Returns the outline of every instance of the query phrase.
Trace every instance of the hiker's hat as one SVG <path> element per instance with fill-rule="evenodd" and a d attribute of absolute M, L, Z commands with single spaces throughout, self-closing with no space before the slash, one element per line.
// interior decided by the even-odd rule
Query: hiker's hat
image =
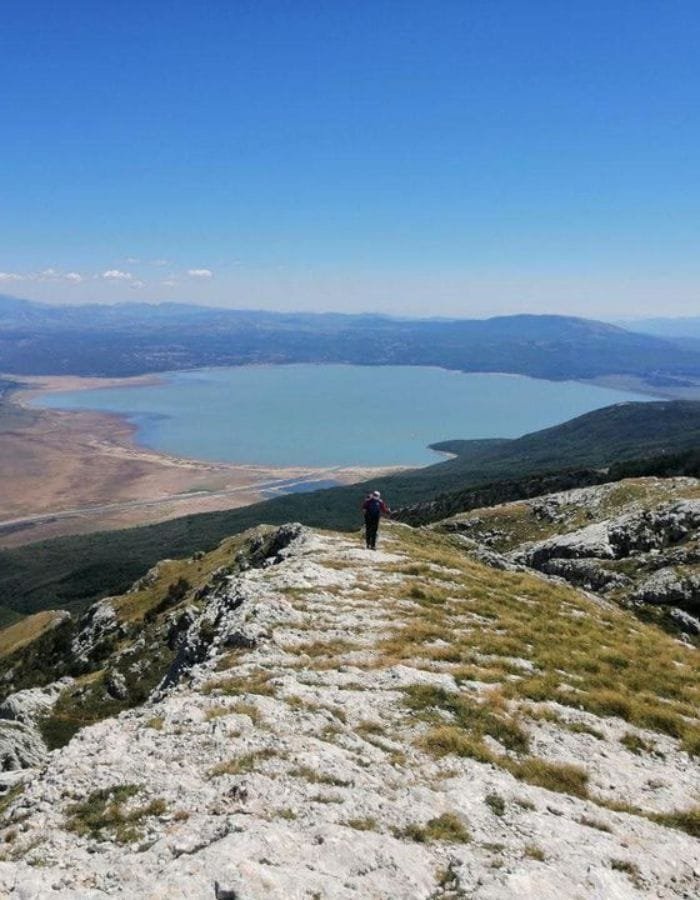
<path fill-rule="evenodd" d="M 372 497 L 379 499 L 381 496 L 380 492 L 376 490 L 372 492 Z"/>

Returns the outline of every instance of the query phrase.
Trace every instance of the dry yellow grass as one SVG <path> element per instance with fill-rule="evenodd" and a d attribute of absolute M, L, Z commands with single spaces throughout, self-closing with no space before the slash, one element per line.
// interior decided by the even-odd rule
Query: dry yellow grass
<path fill-rule="evenodd" d="M 283 649 L 291 653 L 313 657 L 333 657 L 359 649 L 359 645 L 355 643 L 342 638 L 334 638 L 336 639 L 320 640 L 285 646 Z"/>
<path fill-rule="evenodd" d="M 48 610 L 31 615 L 5 628 L 0 631 L 0 657 L 8 656 L 35 640 L 55 626 L 62 617 L 60 611 Z"/>
<path fill-rule="evenodd" d="M 209 772 L 210 777 L 219 777 L 223 775 L 235 775 L 248 773 L 256 770 L 259 764 L 278 755 L 273 749 L 264 749 L 257 751 L 247 753 L 216 764 Z"/>
<path fill-rule="evenodd" d="M 419 575 L 411 576 L 403 594 L 410 603 L 392 633 L 378 645 L 386 664 L 407 663 L 447 670 L 460 682 L 467 680 L 501 683 L 501 691 L 486 701 L 494 714 L 498 696 L 501 715 L 506 701 L 515 709 L 529 701 L 554 701 L 602 716 L 618 716 L 635 725 L 677 738 L 688 752 L 697 753 L 700 748 L 700 673 L 695 650 L 684 646 L 654 626 L 641 623 L 624 610 L 603 609 L 573 588 L 547 582 L 531 574 L 495 571 L 469 558 L 451 537 L 418 530 L 396 529 L 393 538 L 410 554 Z M 421 567 L 428 563 L 444 565 L 460 574 L 449 588 L 437 586 Z M 470 725 L 473 738 L 481 737 Z"/>
<path fill-rule="evenodd" d="M 500 766 L 522 781 L 606 804 L 601 798 L 589 797 L 587 772 L 581 766 L 558 763 L 528 755 L 528 737 L 520 722 L 537 718 L 571 731 L 584 731 L 604 741 L 605 735 L 585 721 L 569 721 L 539 705 L 550 700 L 603 717 L 616 716 L 638 726 L 677 738 L 682 749 L 700 755 L 700 675 L 695 650 L 684 646 L 652 624 L 643 624 L 623 609 L 603 608 L 572 587 L 548 582 L 531 574 L 496 571 L 470 558 L 451 536 L 417 530 L 391 529 L 393 548 L 407 552 L 413 561 L 401 567 L 405 580 L 399 595 L 395 627 L 377 642 L 374 667 L 402 664 L 452 674 L 458 686 L 471 682 L 493 684 L 491 689 L 449 691 L 428 686 L 415 686 L 405 691 L 406 725 L 417 719 L 430 727 L 418 731 L 415 741 L 419 748 L 437 757 L 452 755 Z M 697 828 L 695 810 L 680 812 L 672 822 L 685 830 Z M 435 579 L 436 565 L 450 572 L 450 581 Z M 494 738 L 504 750 L 499 751 L 487 738 Z M 627 810 L 643 816 L 642 810 Z"/>

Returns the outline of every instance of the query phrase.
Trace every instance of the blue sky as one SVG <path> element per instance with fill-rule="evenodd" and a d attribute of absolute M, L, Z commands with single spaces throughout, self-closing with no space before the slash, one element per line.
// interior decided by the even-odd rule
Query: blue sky
<path fill-rule="evenodd" d="M 524 311 L 602 316 L 700 313 L 700 4 L 693 2 L 502 0 L 387 2 L 130 0 L 50 2 L 6 0 L 0 41 L 0 292 L 55 302 L 171 299 L 233 306 L 479 316 Z"/>

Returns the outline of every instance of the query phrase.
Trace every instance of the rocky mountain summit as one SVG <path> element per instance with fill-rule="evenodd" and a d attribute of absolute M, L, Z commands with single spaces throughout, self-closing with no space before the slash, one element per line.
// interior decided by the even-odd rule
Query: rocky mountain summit
<path fill-rule="evenodd" d="M 356 537 L 310 530 L 297 525 L 258 529 L 225 541 L 212 553 L 162 562 L 123 595 L 99 601 L 77 622 L 60 613 L 38 614 L 0 632 L 0 675 L 6 696 L 0 707 L 0 895 L 22 898 L 285 898 L 577 898 L 696 897 L 700 891 L 700 799 L 698 785 L 700 671 L 695 647 L 618 605 L 615 587 L 597 594 L 528 568 L 548 555 L 539 546 L 559 535 L 605 523 L 595 547 L 616 546 L 619 518 L 638 514 L 600 486 L 592 496 L 541 498 L 515 513 L 507 506 L 427 528 L 389 525 L 378 552 L 364 551 Z M 668 553 L 693 547 L 695 484 L 657 484 L 659 507 L 673 514 L 646 519 L 649 533 L 666 528 L 659 554 L 669 568 Z M 640 544 L 640 565 L 624 588 L 628 593 L 644 582 L 653 548 Z M 600 566 L 614 566 L 618 557 L 599 555 Z"/>

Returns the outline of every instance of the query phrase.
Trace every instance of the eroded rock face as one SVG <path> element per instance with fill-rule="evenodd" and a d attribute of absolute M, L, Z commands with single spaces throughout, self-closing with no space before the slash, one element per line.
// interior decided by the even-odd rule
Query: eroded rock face
<path fill-rule="evenodd" d="M 632 579 L 622 574 L 608 570 L 599 564 L 595 559 L 550 558 L 544 560 L 538 568 L 544 573 L 562 578 L 570 583 L 588 590 L 604 593 L 617 588 L 624 588 L 632 584 Z"/>
<path fill-rule="evenodd" d="M 622 517 L 610 523 L 608 529 L 610 542 L 614 549 L 616 559 L 636 553 L 657 550 L 677 544 L 692 535 L 696 535 L 700 526 L 700 500 L 684 500 L 677 503 L 648 510 Z"/>
<path fill-rule="evenodd" d="M 594 591 L 615 596 L 629 603 L 680 607 L 692 616 L 693 612 L 700 609 L 700 572 L 697 565 L 697 542 L 700 523 L 700 501 L 688 500 L 641 511 L 596 523 L 575 531 L 523 546 L 507 555 L 512 561 L 564 579 L 575 585 Z M 676 615 L 673 620 L 684 631 L 689 621 Z M 615 563 L 624 563 L 625 569 L 614 569 Z"/>
<path fill-rule="evenodd" d="M 700 501 L 683 501 L 654 510 L 647 510 L 592 524 L 576 531 L 562 534 L 528 546 L 514 555 L 532 567 L 539 568 L 550 559 L 582 558 L 587 559 L 620 559 L 635 554 L 646 553 L 672 546 L 696 533 L 700 527 Z"/>
<path fill-rule="evenodd" d="M 128 697 L 128 689 L 124 675 L 118 671 L 111 671 L 107 673 L 105 680 L 105 686 L 108 694 L 115 699 L 120 700 L 126 700 Z"/>
<path fill-rule="evenodd" d="M 676 608 L 670 608 L 669 614 L 683 632 L 687 634 L 696 635 L 700 636 L 700 619 L 691 615 L 683 610 Z"/>
<path fill-rule="evenodd" d="M 48 753 L 39 726 L 50 729 L 52 744 L 69 740 L 81 721 L 90 721 L 145 702 L 149 697 L 175 685 L 196 665 L 213 653 L 253 648 L 263 625 L 235 614 L 249 595 L 238 573 L 280 564 L 304 537 L 305 531 L 300 524 L 276 528 L 260 527 L 236 544 L 237 550 L 228 563 L 215 570 L 199 593 L 197 604 L 186 601 L 191 594 L 187 580 L 166 581 L 146 597 L 150 603 L 138 617 L 140 598 L 131 599 L 135 593 L 152 590 L 169 566 L 162 561 L 134 585 L 125 597 L 129 615 L 119 615 L 125 598 L 106 598 L 94 604 L 74 626 L 68 613 L 55 616 L 57 626 L 67 622 L 71 625 L 60 654 L 54 649 L 47 669 L 43 669 L 40 653 L 31 663 L 37 681 L 42 682 L 52 670 L 58 673 L 69 671 L 82 679 L 73 687 L 72 677 L 62 677 L 48 685 L 14 692 L 0 702 L 0 728 L 2 732 L 0 764 L 9 770 L 37 766 Z M 53 708 L 62 697 L 62 713 L 53 721 Z M 4 681 L 11 685 L 12 668 Z"/>
<path fill-rule="evenodd" d="M 603 522 L 593 524 L 577 531 L 556 536 L 547 540 L 536 543 L 512 554 L 514 560 L 534 568 L 540 568 L 552 559 L 616 559 L 615 549 L 610 540 L 609 523 Z"/>
<path fill-rule="evenodd" d="M 72 652 L 75 659 L 87 662 L 97 653 L 101 651 L 108 656 L 110 646 L 115 640 L 119 633 L 120 625 L 112 603 L 112 598 L 104 598 L 91 606 L 81 621 L 81 628 L 73 640 Z"/>
<path fill-rule="evenodd" d="M 26 689 L 10 695 L 0 704 L 0 771 L 13 771 L 32 768 L 42 765 L 46 761 L 48 750 L 37 724 L 39 720 L 48 715 L 64 689 L 72 685 L 73 679 L 67 677 L 45 687 Z"/>
<path fill-rule="evenodd" d="M 172 688 L 197 664 L 202 662 L 209 656 L 223 650 L 240 648 L 249 649 L 255 647 L 260 636 L 266 634 L 266 624 L 260 620 L 250 621 L 238 612 L 246 601 L 252 601 L 247 580 L 238 573 L 255 567 L 264 568 L 278 564 L 301 548 L 310 533 L 302 525 L 295 523 L 277 528 L 272 536 L 264 535 L 252 541 L 244 560 L 237 559 L 234 574 L 226 570 L 214 574 L 209 585 L 199 593 L 205 602 L 201 611 L 188 610 L 180 616 L 169 637 L 172 646 L 177 648 L 176 657 L 158 688 L 158 692 Z"/>

